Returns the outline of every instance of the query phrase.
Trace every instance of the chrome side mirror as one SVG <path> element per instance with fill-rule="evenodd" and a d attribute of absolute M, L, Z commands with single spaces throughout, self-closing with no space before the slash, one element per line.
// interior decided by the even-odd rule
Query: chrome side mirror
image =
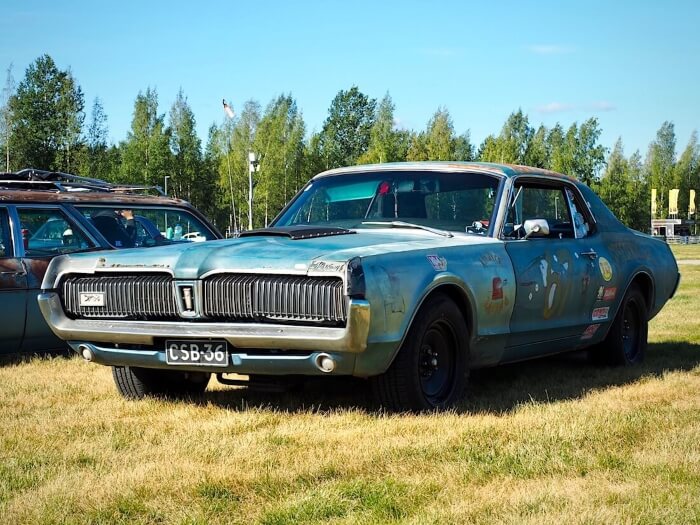
<path fill-rule="evenodd" d="M 549 235 L 550 231 L 547 219 L 533 219 L 531 220 L 526 220 L 523 225 L 524 232 L 526 234 L 524 238 L 527 239 L 532 236 L 535 237 L 545 237 Z"/>

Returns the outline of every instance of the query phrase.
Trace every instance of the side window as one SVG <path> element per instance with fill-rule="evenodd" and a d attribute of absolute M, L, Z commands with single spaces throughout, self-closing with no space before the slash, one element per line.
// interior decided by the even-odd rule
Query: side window
<path fill-rule="evenodd" d="M 0 208 L 0 258 L 9 257 L 13 257 L 13 248 L 9 225 L 9 221 L 7 209 L 3 208 Z"/>
<path fill-rule="evenodd" d="M 57 255 L 85 249 L 94 246 L 80 229 L 59 209 L 45 209 L 17 208 L 20 219 L 22 236 L 26 256 L 38 256 Z"/>
<path fill-rule="evenodd" d="M 505 236 L 511 238 L 521 238 L 524 234 L 522 228 L 523 223 L 527 220 L 544 219 L 548 222 L 550 231 L 549 238 L 575 238 L 574 224 L 570 212 L 570 202 L 566 191 L 561 187 L 541 185 L 532 185 L 524 184 L 515 186 L 514 198 L 510 205 L 506 221 Z"/>

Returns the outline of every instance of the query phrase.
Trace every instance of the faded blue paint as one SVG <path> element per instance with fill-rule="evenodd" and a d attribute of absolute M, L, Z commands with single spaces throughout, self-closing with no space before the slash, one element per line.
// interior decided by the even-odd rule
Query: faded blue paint
<path fill-rule="evenodd" d="M 473 367 L 487 366 L 594 344 L 604 338 L 633 279 L 641 279 L 645 287 L 647 274 L 652 287 L 643 291 L 650 299 L 649 316 L 655 315 L 671 295 L 678 278 L 678 268 L 668 246 L 652 238 L 631 231 L 622 225 L 587 187 L 565 176 L 530 168 L 479 163 L 422 163 L 348 168 L 320 174 L 317 179 L 367 171 L 433 170 L 476 172 L 502 177 L 493 237 L 455 232 L 449 237 L 417 229 L 357 229 L 355 233 L 296 240 L 279 236 L 257 236 L 148 249 L 76 254 L 55 259 L 42 285 L 47 291 L 56 287 L 63 271 L 98 274 L 117 272 L 169 271 L 175 279 L 197 280 L 215 272 L 312 275 L 333 275 L 346 279 L 346 265 L 353 260 L 359 261 L 363 270 L 370 311 L 366 350 L 354 354 L 352 375 L 367 376 L 384 372 L 395 357 L 419 308 L 432 292 L 449 290 L 463 307 L 470 332 L 470 360 Z M 519 177 L 568 182 L 578 188 L 595 217 L 595 234 L 584 238 L 515 239 L 497 238 L 505 221 L 509 195 Z M 172 337 L 187 336 L 187 320 L 173 326 Z M 165 367 L 161 354 L 156 361 L 138 361 L 141 366 Z M 277 346 L 272 338 L 268 348 L 285 348 L 282 338 Z M 112 352 L 109 364 L 119 364 L 119 356 Z M 317 373 L 315 369 L 305 371 L 296 369 L 294 373 Z M 121 342 L 117 333 L 112 342 Z"/>

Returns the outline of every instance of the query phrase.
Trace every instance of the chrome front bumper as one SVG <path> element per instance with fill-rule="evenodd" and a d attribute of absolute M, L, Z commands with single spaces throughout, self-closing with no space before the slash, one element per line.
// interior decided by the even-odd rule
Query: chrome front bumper
<path fill-rule="evenodd" d="M 230 349 L 228 366 L 171 365 L 166 362 L 165 348 L 143 350 L 101 345 L 88 342 L 71 341 L 70 346 L 80 355 L 88 361 L 107 366 L 126 366 L 196 372 L 274 375 L 353 375 L 357 354 L 345 352 L 309 352 L 302 355 L 289 355 L 282 352 L 267 354 L 250 354 L 242 350 Z M 331 371 L 318 365 L 321 358 L 330 358 L 334 364 Z"/>
<path fill-rule="evenodd" d="M 357 354 L 366 351 L 370 319 L 370 306 L 366 300 L 350 300 L 346 327 L 342 328 L 253 323 L 218 323 L 182 321 L 178 322 L 130 321 L 71 319 L 65 315 L 58 294 L 54 292 L 45 292 L 38 296 L 39 306 L 49 326 L 58 337 L 69 342 L 84 341 L 126 345 L 130 344 L 153 345 L 156 339 L 164 338 L 175 339 L 225 339 L 235 348 L 275 349 L 351 353 Z"/>

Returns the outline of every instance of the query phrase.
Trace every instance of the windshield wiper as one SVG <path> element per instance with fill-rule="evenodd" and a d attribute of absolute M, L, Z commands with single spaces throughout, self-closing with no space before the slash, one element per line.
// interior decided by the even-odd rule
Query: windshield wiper
<path fill-rule="evenodd" d="M 455 236 L 451 232 L 418 224 L 401 221 L 364 221 L 360 224 L 365 225 L 386 226 L 398 228 L 410 228 L 423 230 L 446 237 L 451 237 Z"/>

